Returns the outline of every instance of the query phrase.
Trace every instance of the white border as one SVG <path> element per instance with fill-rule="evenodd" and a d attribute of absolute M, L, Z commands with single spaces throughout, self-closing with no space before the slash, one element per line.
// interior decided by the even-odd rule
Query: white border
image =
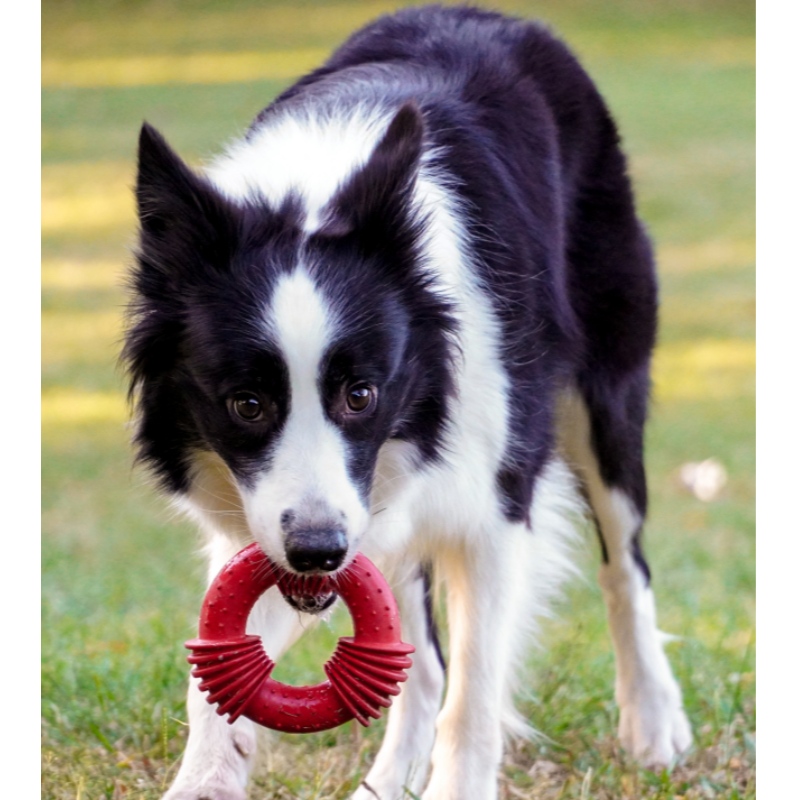
<path fill-rule="evenodd" d="M 39 390 L 41 357 L 40 266 L 41 177 L 40 4 L 20 4 L 5 15 L 0 52 L 0 73 L 3 77 L 3 117 L 0 129 L 4 159 L 3 179 L 0 191 L 0 218 L 3 224 L 3 261 L 2 364 L 3 386 L 0 392 L 3 426 L 0 478 L 6 510 L 3 536 L 7 548 L 0 599 L 3 610 L 3 639 L 6 654 L 14 653 L 14 659 L 5 659 L 2 668 L 3 684 L 14 688 L 3 697 L 4 716 L 13 722 L 13 732 L 3 747 L 6 764 L 14 764 L 20 775 L 34 776 L 40 748 L 41 536 L 41 505 L 40 501 L 41 451 Z M 24 778 L 25 785 L 34 781 Z"/>

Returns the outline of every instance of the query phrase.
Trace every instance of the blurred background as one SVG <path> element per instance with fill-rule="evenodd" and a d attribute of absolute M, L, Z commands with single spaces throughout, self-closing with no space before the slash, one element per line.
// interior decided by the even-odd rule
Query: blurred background
<path fill-rule="evenodd" d="M 44 0 L 42 4 L 43 638 L 42 646 L 43 798 L 157 798 L 173 776 L 186 738 L 184 641 L 193 636 L 204 582 L 195 531 L 172 513 L 132 464 L 124 381 L 117 364 L 124 315 L 124 276 L 135 231 L 133 188 L 137 133 L 144 118 L 159 128 L 189 163 L 199 166 L 245 128 L 278 91 L 320 62 L 357 27 L 405 2 L 228 2 Z M 546 632 L 547 649 L 533 654 L 523 707 L 546 739 L 512 748 L 503 772 L 504 798 L 755 797 L 754 576 L 754 414 L 755 310 L 754 265 L 754 3 L 733 0 L 557 0 L 493 2 L 488 6 L 549 23 L 571 45 L 598 84 L 619 123 L 644 219 L 655 240 L 662 282 L 662 315 L 648 447 L 652 507 L 646 540 L 663 629 L 683 637 L 668 647 L 697 737 L 693 754 L 671 774 L 652 774 L 629 763 L 614 741 L 613 661 L 595 575 L 597 560 L 592 534 L 586 535 L 585 580 L 572 588 Z M 363 775 L 380 740 L 380 725 L 366 733 L 351 726 L 314 737 L 275 737 L 267 763 L 257 773 L 252 795 L 281 798 L 345 798 Z M 336 619 L 292 651 L 281 666 L 285 681 L 314 681 L 342 623 Z"/>

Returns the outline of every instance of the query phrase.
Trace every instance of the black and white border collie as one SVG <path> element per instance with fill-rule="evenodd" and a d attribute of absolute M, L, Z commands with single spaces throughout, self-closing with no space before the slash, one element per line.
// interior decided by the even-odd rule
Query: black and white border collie
<path fill-rule="evenodd" d="M 505 733 L 526 731 L 511 702 L 523 646 L 572 563 L 573 511 L 587 504 L 603 547 L 600 575 L 616 657 L 620 742 L 647 764 L 667 764 L 688 747 L 692 736 L 663 648 L 640 537 L 647 501 L 642 449 L 658 297 L 651 248 L 637 216 L 615 125 L 593 84 L 568 50 L 539 25 L 469 8 L 426 7 L 379 19 L 353 36 L 319 69 L 300 80 L 261 112 L 245 136 L 199 174 L 185 165 L 151 126 L 141 130 L 136 194 L 141 227 L 125 356 L 137 408 L 139 456 L 206 535 L 210 577 L 240 548 L 255 540 L 272 559 L 297 573 L 342 571 L 360 550 L 381 565 L 401 604 L 405 639 L 417 647 L 410 678 L 390 711 L 384 743 L 354 799 L 397 800 L 412 792 L 427 800 L 495 799 Z M 220 718 L 192 682 L 188 699 L 190 739 L 169 799 L 242 798 L 255 751 L 254 724 Z M 283 597 L 272 589 L 259 601 L 250 622 L 271 655 L 280 655 L 334 597 Z M 431 613 L 431 586 L 443 584 L 449 632 L 447 682 Z"/>

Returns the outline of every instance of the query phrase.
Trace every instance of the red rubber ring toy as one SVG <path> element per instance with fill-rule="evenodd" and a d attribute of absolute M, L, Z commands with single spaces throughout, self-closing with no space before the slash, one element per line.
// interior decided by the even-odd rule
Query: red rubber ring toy
<path fill-rule="evenodd" d="M 393 595 L 381 573 L 365 556 L 359 554 L 348 568 L 334 576 L 298 576 L 272 563 L 255 542 L 233 557 L 214 580 L 205 597 L 201 612 L 198 638 L 186 642 L 193 675 L 201 680 L 200 689 L 208 692 L 208 703 L 218 704 L 217 714 L 228 715 L 229 724 L 242 715 L 267 728 L 292 733 L 306 733 L 330 729 L 355 718 L 365 727 L 391 705 L 391 698 L 400 692 L 399 683 L 407 679 L 406 671 L 411 665 L 412 646 L 402 642 L 399 612 Z M 323 668 L 329 680 L 314 686 L 295 687 L 273 680 L 270 676 L 275 664 L 265 652 L 259 636 L 245 634 L 248 616 L 257 599 L 276 582 L 284 595 L 336 591 L 345 603 L 353 619 L 354 637 L 341 637 L 333 654 Z"/>

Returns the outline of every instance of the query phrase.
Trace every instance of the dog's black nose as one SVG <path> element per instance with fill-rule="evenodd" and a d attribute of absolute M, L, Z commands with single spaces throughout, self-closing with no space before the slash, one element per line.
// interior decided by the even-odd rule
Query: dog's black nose
<path fill-rule="evenodd" d="M 342 564 L 347 552 L 347 541 L 344 531 L 336 528 L 326 529 L 295 530 L 287 535 L 285 543 L 286 556 L 290 566 L 298 572 L 308 572 L 317 571 L 330 572 L 335 570 Z"/>

